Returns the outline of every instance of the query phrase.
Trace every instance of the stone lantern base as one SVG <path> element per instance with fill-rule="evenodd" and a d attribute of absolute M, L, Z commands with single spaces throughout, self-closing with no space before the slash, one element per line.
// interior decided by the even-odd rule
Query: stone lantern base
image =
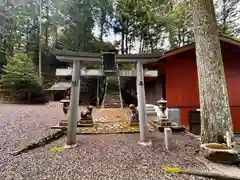
<path fill-rule="evenodd" d="M 84 120 L 82 121 L 81 119 L 79 122 L 78 120 L 77 127 L 91 127 L 95 124 L 93 124 L 93 120 L 86 120 L 88 121 Z M 62 120 L 59 122 L 59 126 L 67 127 L 68 125 L 68 124 L 67 120 Z"/>
<path fill-rule="evenodd" d="M 167 119 L 160 119 L 159 124 L 160 126 L 165 127 L 170 127 L 172 125 L 171 121 L 166 118 Z"/>
<path fill-rule="evenodd" d="M 89 120 L 83 119 L 82 119 L 78 122 L 77 126 L 80 127 L 92 127 L 94 125 L 93 120 L 94 119 L 87 119 Z"/>
<path fill-rule="evenodd" d="M 60 120 L 59 125 L 60 126 L 67 126 L 68 124 L 67 120 Z"/>
<path fill-rule="evenodd" d="M 92 106 L 88 106 L 86 110 L 82 112 L 81 113 L 81 118 L 78 122 L 78 124 L 77 122 L 78 127 L 92 127 L 94 125 L 93 121 L 92 112 L 93 108 Z"/>

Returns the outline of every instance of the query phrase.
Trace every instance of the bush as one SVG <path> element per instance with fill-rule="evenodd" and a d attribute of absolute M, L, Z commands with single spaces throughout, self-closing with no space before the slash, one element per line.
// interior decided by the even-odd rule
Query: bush
<path fill-rule="evenodd" d="M 13 57 L 9 57 L 7 60 L 7 64 L 3 67 L 2 81 L 2 85 L 6 88 L 7 88 L 11 91 L 11 95 L 15 100 L 20 101 L 27 100 L 32 103 L 37 96 L 38 102 L 40 98 L 41 99 L 43 99 L 40 101 L 45 101 L 43 87 L 42 87 L 40 79 L 32 61 L 26 54 L 22 53 L 16 53 Z"/>

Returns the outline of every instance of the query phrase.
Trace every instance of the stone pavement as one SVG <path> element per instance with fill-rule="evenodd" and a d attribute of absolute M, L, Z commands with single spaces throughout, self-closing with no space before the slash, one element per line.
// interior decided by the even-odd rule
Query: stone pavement
<path fill-rule="evenodd" d="M 197 157 L 197 161 L 198 160 L 204 164 L 209 170 L 216 172 L 221 173 L 225 175 L 232 176 L 240 178 L 240 168 L 236 166 L 223 164 L 217 163 L 216 163 L 209 161 L 206 159 L 202 157 Z"/>
<path fill-rule="evenodd" d="M 118 108 L 114 108 L 98 109 L 94 108 L 93 112 L 93 116 L 94 126 L 92 127 L 79 127 L 77 131 L 77 133 L 82 134 L 96 134 L 94 133 L 100 134 L 119 133 L 128 133 L 139 132 L 139 127 L 138 125 L 134 126 L 130 126 L 128 122 L 128 113 L 129 109 L 127 108 L 122 108 L 124 109 Z M 153 127 L 149 124 L 149 131 L 155 131 Z"/>

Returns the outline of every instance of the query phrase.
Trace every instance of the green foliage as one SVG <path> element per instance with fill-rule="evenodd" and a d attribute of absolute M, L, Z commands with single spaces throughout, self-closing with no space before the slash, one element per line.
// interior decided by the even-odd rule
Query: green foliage
<path fill-rule="evenodd" d="M 238 21 L 240 17 L 239 8 L 238 8 L 240 4 L 240 0 L 217 0 L 215 6 L 216 12 L 219 28 L 219 32 L 223 34 L 225 34 L 239 36 L 240 28 Z"/>
<path fill-rule="evenodd" d="M 172 48 L 178 47 L 190 43 L 193 39 L 193 35 L 191 27 L 191 23 L 189 3 L 187 2 L 183 2 L 173 3 L 170 1 L 160 0 L 162 1 L 150 0 L 117 0 L 116 13 L 115 29 L 115 33 L 120 33 L 122 38 L 121 47 L 123 49 L 122 53 L 128 53 L 129 49 L 136 41 L 140 42 L 139 52 L 143 52 L 148 53 L 152 52 L 159 51 L 163 45 L 166 39 L 166 35 L 169 36 L 169 42 Z"/>
<path fill-rule="evenodd" d="M 3 67 L 3 73 L 1 77 L 3 86 L 6 88 L 8 88 L 17 95 L 19 92 L 22 96 L 23 99 L 25 93 L 25 99 L 28 92 L 31 96 L 42 96 L 43 94 L 43 89 L 41 85 L 41 81 L 40 80 L 37 72 L 34 66 L 33 62 L 26 54 L 22 53 L 16 53 L 13 57 L 9 57 L 7 60 L 7 64 Z"/>
<path fill-rule="evenodd" d="M 167 9 L 166 13 L 163 17 L 163 21 L 165 25 L 166 29 L 169 34 L 169 39 L 170 49 L 172 49 L 186 45 L 192 43 L 194 40 L 192 26 L 193 28 L 191 13 L 191 9 L 190 4 L 188 1 L 184 1 L 179 3 L 170 5 Z"/>
<path fill-rule="evenodd" d="M 150 53 L 150 52 L 159 51 L 165 45 L 169 44 L 168 49 L 172 49 L 186 45 L 194 41 L 193 32 L 192 15 L 190 1 L 161 0 L 116 0 L 115 21 L 113 25 L 114 27 L 114 32 L 121 35 L 121 45 L 122 53 L 129 53 L 136 43 L 140 43 L 139 52 Z M 220 11 L 219 18 L 219 30 L 225 34 L 239 34 L 239 23 L 235 20 L 239 19 L 239 12 L 237 8 L 240 2 L 239 0 L 223 0 L 217 1 L 218 7 L 216 4 L 216 12 Z"/>
<path fill-rule="evenodd" d="M 114 11 L 113 4 L 113 0 L 93 0 L 93 15 L 94 19 L 96 19 L 95 23 L 97 24 L 100 29 L 100 31 L 99 38 L 101 42 L 103 41 L 103 37 L 104 35 L 108 35 L 108 33 L 111 27 L 111 21 L 113 17 Z"/>
<path fill-rule="evenodd" d="M 124 69 L 124 70 L 128 69 L 129 70 L 137 68 L 136 67 L 136 65 L 134 64 L 119 64 L 118 68 L 120 69 Z"/>
<path fill-rule="evenodd" d="M 188 1 L 164 0 L 84 0 L 80 1 L 76 0 L 41 0 L 42 16 L 41 21 L 43 34 L 39 35 L 40 21 L 40 6 L 39 1 L 29 1 L 22 5 L 6 5 L 7 13 L 10 18 L 4 28 L 1 28 L 0 59 L 0 65 L 5 64 L 6 57 L 11 56 L 16 52 L 26 52 L 32 59 L 35 65 L 38 66 L 38 57 L 39 43 L 42 49 L 55 48 L 65 50 L 78 51 L 99 52 L 108 50 L 119 45 L 122 53 L 131 53 L 138 43 L 140 46 L 138 51 L 144 53 L 149 53 L 166 49 L 179 47 L 193 42 L 193 38 L 191 14 L 191 8 Z M 216 8 L 220 32 L 226 34 L 235 35 L 239 34 L 239 9 L 238 11 L 239 0 L 219 0 L 216 4 Z M 112 29 L 117 34 L 121 36 L 120 40 L 114 43 L 104 42 L 103 37 L 109 35 Z M 96 38 L 93 32 L 95 28 L 99 30 Z"/>
<path fill-rule="evenodd" d="M 56 48 L 65 50 L 78 51 L 98 52 L 114 47 L 111 43 L 107 42 L 103 42 L 102 38 L 104 34 L 106 34 L 109 29 L 109 20 L 112 15 L 110 14 L 113 12 L 112 7 L 112 3 L 110 0 L 94 1 L 96 0 L 90 1 L 84 1 L 80 2 L 75 0 L 71 0 L 64 4 L 64 11 L 61 11 L 66 15 L 65 19 L 64 28 L 61 33 L 63 33 L 57 39 Z M 95 36 L 94 38 L 93 32 L 94 24 L 97 24 L 100 28 L 101 33 L 100 34 L 99 41 Z"/>

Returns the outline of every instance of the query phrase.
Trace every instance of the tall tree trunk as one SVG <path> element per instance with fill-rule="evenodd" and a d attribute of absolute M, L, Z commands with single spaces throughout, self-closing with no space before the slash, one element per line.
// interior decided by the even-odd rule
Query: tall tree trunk
<path fill-rule="evenodd" d="M 172 49 L 178 48 L 177 47 L 174 40 L 174 33 L 172 28 L 170 26 L 168 29 L 168 38 L 170 47 L 170 51 Z M 169 3 L 169 11 L 173 11 L 173 4 L 172 0 L 170 0 Z"/>
<path fill-rule="evenodd" d="M 128 50 L 129 54 L 131 54 L 132 48 L 132 41 L 133 41 L 131 37 L 129 39 L 129 49 Z"/>
<path fill-rule="evenodd" d="M 154 41 L 151 37 L 150 42 L 150 50 L 152 54 L 154 52 L 154 48 L 153 41 Z"/>
<path fill-rule="evenodd" d="M 14 50 L 13 34 L 13 30 L 10 30 L 10 33 L 8 41 L 8 56 L 13 56 Z"/>
<path fill-rule="evenodd" d="M 55 31 L 55 48 L 59 47 L 58 46 L 58 31 L 57 24 L 54 29 Z"/>
<path fill-rule="evenodd" d="M 124 28 L 122 28 L 121 35 L 121 54 L 124 54 L 124 41 L 125 43 L 124 38 L 125 40 Z"/>
<path fill-rule="evenodd" d="M 192 0 L 193 10 L 193 14 L 194 34 L 196 46 L 196 54 L 198 74 L 198 78 L 200 98 L 201 118 L 201 139 L 202 143 L 215 142 L 219 142 L 223 141 L 226 131 L 232 132 L 232 122 L 226 85 L 224 69 L 221 52 L 220 42 L 218 36 L 216 19 L 212 0 Z"/>
<path fill-rule="evenodd" d="M 47 0 L 46 9 L 46 15 L 47 23 L 45 31 L 45 43 L 48 48 L 48 36 L 49 22 L 49 3 Z"/>
<path fill-rule="evenodd" d="M 126 21 L 125 30 L 125 53 L 128 54 L 128 38 L 129 40 L 128 35 L 128 24 Z"/>
<path fill-rule="evenodd" d="M 178 34 L 177 35 L 178 42 L 177 43 L 177 47 L 181 47 L 182 46 L 181 41 L 182 43 L 181 34 L 182 36 L 181 32 L 181 28 L 180 27 L 177 31 Z"/>
<path fill-rule="evenodd" d="M 227 22 L 228 14 L 230 14 L 226 11 L 227 9 L 227 0 L 223 0 L 223 4 L 222 8 L 223 6 L 222 13 L 223 17 L 222 18 L 223 32 L 224 33 L 226 33 L 227 29 Z"/>
<path fill-rule="evenodd" d="M 143 40 L 142 35 L 141 33 L 140 38 L 140 42 L 139 49 L 139 53 L 143 52 L 142 51 L 142 38 Z"/>
<path fill-rule="evenodd" d="M 170 50 L 173 49 L 177 48 L 176 47 L 176 45 L 174 41 L 174 34 L 170 28 L 169 30 L 169 34 L 168 38 L 169 40 Z"/>
<path fill-rule="evenodd" d="M 99 36 L 100 42 L 103 42 L 104 29 L 104 25 L 106 20 L 106 10 L 103 8 L 101 8 L 101 12 L 100 25 L 100 38 Z"/>
<path fill-rule="evenodd" d="M 6 45 L 7 45 L 6 39 L 1 33 L 0 36 L 2 38 L 2 42 L 1 46 L 2 50 L 0 52 L 0 75 L 2 71 L 2 67 L 6 64 L 6 49 L 7 49 Z"/>

